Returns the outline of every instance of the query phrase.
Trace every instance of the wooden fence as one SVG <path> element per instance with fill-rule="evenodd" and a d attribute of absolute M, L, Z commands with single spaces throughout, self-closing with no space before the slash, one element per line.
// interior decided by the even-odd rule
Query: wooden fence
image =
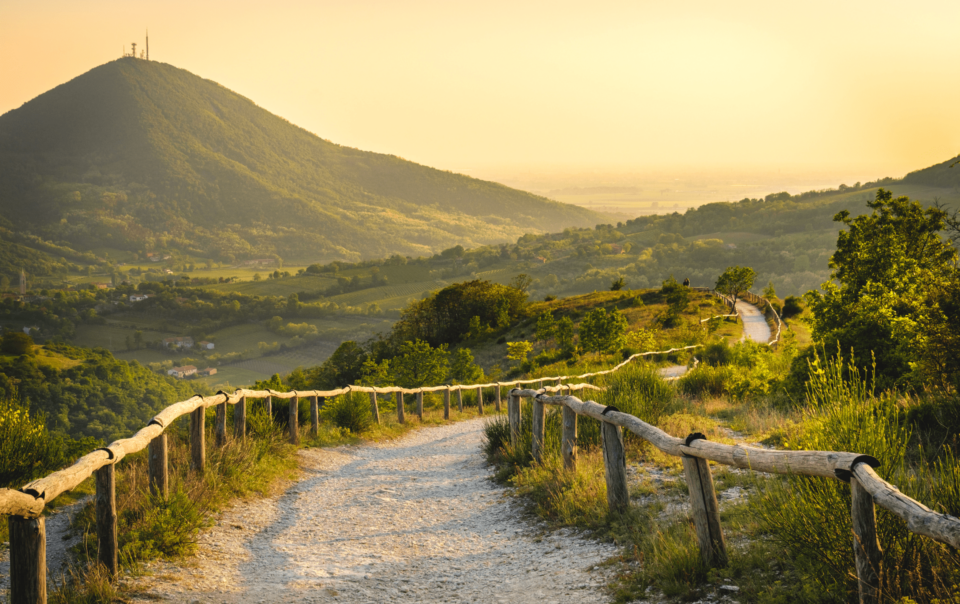
<path fill-rule="evenodd" d="M 234 438 L 245 438 L 248 399 L 263 401 L 270 415 L 274 399 L 287 400 L 289 407 L 289 439 L 292 444 L 299 444 L 299 399 L 306 398 L 310 400 L 311 434 L 316 435 L 319 428 L 319 398 L 339 396 L 354 392 L 369 393 L 373 417 L 380 424 L 378 394 L 395 394 L 398 421 L 406 422 L 403 395 L 411 394 L 416 396 L 416 414 L 423 420 L 423 393 L 443 392 L 444 419 L 450 419 L 451 394 L 456 393 L 458 408 L 463 410 L 462 391 L 473 391 L 477 393 L 479 415 L 484 415 L 483 389 L 494 389 L 493 403 L 497 412 L 501 411 L 502 389 L 516 386 L 583 379 L 614 373 L 639 358 L 695 349 L 700 345 L 635 354 L 611 369 L 574 376 L 561 376 L 469 385 L 445 385 L 415 388 L 352 386 L 329 391 L 304 391 L 282 392 L 240 389 L 231 394 L 221 392 L 209 397 L 195 396 L 167 407 L 132 437 L 115 441 L 80 458 L 73 465 L 27 484 L 19 490 L 0 489 L 0 514 L 9 514 L 12 604 L 41 604 L 46 602 L 46 541 L 43 508 L 61 494 L 75 488 L 89 477 L 95 476 L 96 529 L 98 538 L 98 560 L 114 578 L 118 572 L 117 513 L 115 495 L 115 464 L 128 455 L 148 448 L 149 485 L 152 491 L 166 497 L 168 493 L 167 435 L 163 432 L 182 416 L 190 415 L 191 470 L 202 472 L 205 467 L 205 428 L 206 408 L 215 407 L 214 436 L 216 446 L 224 446 L 228 441 L 227 405 L 234 405 L 232 432 Z M 601 389 L 583 383 L 578 389 Z"/>
<path fill-rule="evenodd" d="M 240 389 L 231 394 L 221 392 L 209 397 L 196 396 L 165 408 L 135 435 L 89 453 L 70 466 L 27 484 L 19 490 L 0 489 L 0 514 L 9 514 L 12 604 L 40 604 L 46 602 L 46 543 L 43 507 L 59 495 L 74 488 L 91 476 L 95 476 L 96 529 L 99 543 L 98 559 L 115 578 L 118 572 L 117 515 L 115 496 L 115 464 L 128 455 L 148 448 L 149 488 L 165 497 L 168 490 L 167 465 L 167 438 L 164 431 L 183 415 L 190 415 L 191 470 L 202 472 L 205 466 L 205 409 L 215 407 L 214 436 L 216 446 L 224 446 L 228 441 L 227 405 L 235 405 L 232 428 L 233 438 L 245 438 L 247 400 L 262 400 L 270 414 L 274 399 L 289 401 L 290 443 L 299 444 L 298 400 L 306 398 L 310 400 L 311 434 L 316 435 L 319 428 L 319 398 L 339 396 L 354 392 L 369 393 L 374 419 L 380 423 L 378 394 L 395 394 L 398 420 L 405 423 L 404 394 L 416 395 L 416 414 L 423 420 L 423 393 L 443 392 L 444 419 L 449 419 L 452 393 L 456 393 L 458 408 L 463 410 L 462 391 L 476 391 L 479 415 L 484 413 L 483 390 L 493 388 L 495 411 L 501 412 L 502 389 L 538 383 L 540 390 L 512 390 L 509 413 L 512 430 L 519 429 L 519 397 L 535 397 L 535 431 L 538 424 L 540 436 L 534 438 L 535 458 L 539 459 L 542 450 L 543 404 L 564 405 L 564 438 L 573 447 L 570 458 L 575 460 L 576 417 L 572 415 L 573 440 L 567 439 L 567 413 L 586 414 L 603 421 L 605 442 L 610 441 L 610 456 L 622 455 L 622 442 L 618 453 L 613 438 L 622 425 L 651 441 L 658 448 L 675 455 L 705 449 L 719 456 L 715 445 L 688 442 L 681 450 L 677 440 L 629 415 L 594 411 L 601 406 L 571 397 L 543 397 L 537 395 L 566 388 L 578 391 L 601 388 L 584 383 L 564 387 L 562 383 L 614 373 L 639 358 L 700 348 L 696 345 L 635 354 L 611 369 L 574 376 L 560 376 L 471 385 L 445 385 L 416 388 L 352 386 L 334 390 L 281 392 Z M 808 468 L 825 459 L 829 469 L 812 475 L 832 476 L 833 468 L 853 473 L 857 454 L 808 452 L 771 452 L 758 449 L 751 459 L 742 447 L 729 454 L 729 464 L 785 455 L 796 464 L 802 459 L 816 460 L 795 467 Z M 918 509 L 933 514 L 920 504 L 903 496 L 861 464 L 857 476 L 882 505 L 911 510 L 912 518 Z M 920 525 L 910 529 L 936 538 L 957 521 L 953 517 L 931 525 L 927 515 Z M 608 493 L 612 493 L 618 506 L 625 503 L 626 492 L 608 465 Z M 960 543 L 960 528 L 951 528 L 954 541 L 947 543 Z M 691 456 L 727 463 L 727 457 Z M 699 472 L 709 479 L 709 471 L 704 462 Z M 715 497 L 702 505 L 716 505 Z M 716 530 L 708 535 L 719 535 L 718 516 Z M 545 382 L 556 382 L 557 386 L 545 387 Z M 537 425 L 537 405 L 542 406 Z M 754 469 L 768 470 L 769 464 Z"/>
<path fill-rule="evenodd" d="M 905 520 L 908 530 L 960 549 L 960 519 L 933 511 L 880 478 L 873 469 L 880 465 L 876 458 L 855 453 L 820 451 L 787 451 L 714 443 L 698 432 L 683 438 L 676 438 L 634 416 L 589 400 L 584 401 L 572 396 L 571 392 L 587 388 L 589 384 L 570 384 L 532 390 L 514 389 L 510 391 L 508 406 L 511 442 L 516 447 L 519 440 L 522 398 L 533 399 L 532 428 L 532 455 L 536 463 L 542 461 L 546 405 L 558 405 L 563 409 L 561 451 L 565 468 L 575 469 L 577 457 L 577 417 L 583 415 L 600 421 L 608 506 L 615 511 L 625 510 L 629 504 L 622 430 L 627 429 L 667 454 L 681 457 L 690 497 L 691 511 L 702 560 L 709 566 L 724 566 L 728 560 L 716 494 L 708 461 L 761 472 L 835 478 L 850 484 L 852 497 L 851 515 L 854 537 L 853 542 L 861 603 L 879 603 L 881 599 L 878 571 L 882 552 L 877 536 L 875 504 Z"/>

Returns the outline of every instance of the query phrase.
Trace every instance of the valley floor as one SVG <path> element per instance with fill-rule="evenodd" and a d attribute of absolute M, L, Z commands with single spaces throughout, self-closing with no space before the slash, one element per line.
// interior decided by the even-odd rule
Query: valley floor
<path fill-rule="evenodd" d="M 253 603 L 270 602 L 537 602 L 606 602 L 610 598 L 604 590 L 610 569 L 601 563 L 617 553 L 615 546 L 581 538 L 571 531 L 542 531 L 527 518 L 505 489 L 492 482 L 481 449 L 484 420 L 478 419 L 418 431 L 393 442 L 331 449 L 302 450 L 303 477 L 279 496 L 243 502 L 222 514 L 213 528 L 201 535 L 198 556 L 178 564 L 150 563 L 151 576 L 128 579 L 136 601 Z"/>

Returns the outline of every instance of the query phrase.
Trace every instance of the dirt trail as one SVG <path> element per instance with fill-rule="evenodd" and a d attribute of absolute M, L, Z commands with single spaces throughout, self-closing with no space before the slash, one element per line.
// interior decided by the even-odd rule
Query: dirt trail
<path fill-rule="evenodd" d="M 736 304 L 737 311 L 740 315 L 744 328 L 744 334 L 743 339 L 748 339 L 762 343 L 766 343 L 770 340 L 771 334 L 771 330 L 761 310 L 757 307 L 745 301 L 738 300 Z"/>
<path fill-rule="evenodd" d="M 616 553 L 616 547 L 583 539 L 568 531 L 541 533 L 502 488 L 492 483 L 480 449 L 483 419 L 419 430 L 397 441 L 375 445 L 301 451 L 305 476 L 280 496 L 243 502 L 220 516 L 215 527 L 201 535 L 197 559 L 181 564 L 151 563 L 152 576 L 129 580 L 142 591 L 140 601 L 251 603 L 308 601 L 315 602 L 605 602 L 610 599 L 603 590 L 608 571 L 598 565 Z"/>

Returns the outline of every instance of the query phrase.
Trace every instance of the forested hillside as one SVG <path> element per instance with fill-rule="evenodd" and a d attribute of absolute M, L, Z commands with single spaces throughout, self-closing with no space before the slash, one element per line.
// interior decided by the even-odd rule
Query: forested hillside
<path fill-rule="evenodd" d="M 330 260 L 371 258 L 396 253 L 420 255 L 458 244 L 472 246 L 513 239 L 526 232 L 560 230 L 565 227 L 592 225 L 599 221 L 593 212 L 492 183 L 418 165 L 400 158 L 343 147 L 306 132 L 219 85 L 167 64 L 124 58 L 96 68 L 0 117 L 0 213 L 10 221 L 5 239 L 15 232 L 29 232 L 72 252 L 104 247 L 145 254 L 152 251 L 177 250 L 230 263 L 238 259 L 277 256 L 286 259 Z"/>

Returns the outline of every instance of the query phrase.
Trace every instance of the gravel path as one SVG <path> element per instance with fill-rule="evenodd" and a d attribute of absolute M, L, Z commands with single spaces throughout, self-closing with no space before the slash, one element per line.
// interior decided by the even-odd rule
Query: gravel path
<path fill-rule="evenodd" d="M 134 601 L 219 602 L 227 603 L 308 602 L 606 602 L 610 599 L 603 589 L 609 571 L 599 564 L 616 554 L 616 547 L 583 539 L 568 531 L 541 532 L 503 488 L 491 482 L 480 449 L 483 420 L 473 420 L 424 429 L 389 443 L 302 451 L 303 478 L 277 497 L 249 500 L 223 513 L 214 527 L 200 536 L 198 556 L 178 565 L 155 563 L 149 565 L 153 575 L 126 580 L 140 592 Z"/>
<path fill-rule="evenodd" d="M 744 334 L 743 339 L 748 339 L 762 343 L 767 343 L 771 336 L 771 330 L 763 314 L 760 309 L 749 303 L 738 299 L 736 307 L 744 326 Z"/>
<path fill-rule="evenodd" d="M 76 502 L 53 510 L 45 519 L 47 572 L 48 591 L 58 583 L 62 582 L 64 574 L 68 572 L 71 559 L 68 550 L 80 541 L 80 535 L 71 530 L 70 526 L 74 515 L 82 509 L 90 497 L 85 497 Z M 6 595 L 9 589 L 10 566 L 9 551 L 6 546 L 0 556 L 0 594 Z M 6 516 L 2 519 L 6 523 Z"/>

